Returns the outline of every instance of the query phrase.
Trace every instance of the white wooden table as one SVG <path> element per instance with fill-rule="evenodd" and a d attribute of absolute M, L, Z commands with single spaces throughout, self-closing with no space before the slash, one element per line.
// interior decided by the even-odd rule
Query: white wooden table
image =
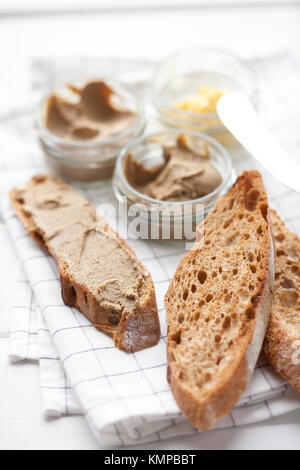
<path fill-rule="evenodd" d="M 0 57 L 1 63 L 0 86 L 0 108 L 13 104 L 19 104 L 25 101 L 30 79 L 28 73 L 30 56 L 51 56 L 87 55 L 120 56 L 158 59 L 166 55 L 190 46 L 208 46 L 228 49 L 244 57 L 274 53 L 284 50 L 295 50 L 300 43 L 300 8 L 294 5 L 284 7 L 251 7 L 213 8 L 163 11 L 98 13 L 4 17 L 0 18 Z M 32 364 L 9 365 L 7 358 L 7 350 L 10 306 L 13 293 L 12 289 L 17 263 L 17 258 L 5 228 L 0 221 L 0 378 L 0 449 L 96 449 L 100 448 L 82 417 L 72 417 L 55 420 L 46 420 L 41 416 L 40 409 L 38 366 Z M 300 411 L 268 422 L 236 429 L 213 431 L 189 438 L 177 438 L 160 443 L 160 449 L 300 449 Z M 159 445 L 153 444 L 142 448 L 157 449 Z"/>

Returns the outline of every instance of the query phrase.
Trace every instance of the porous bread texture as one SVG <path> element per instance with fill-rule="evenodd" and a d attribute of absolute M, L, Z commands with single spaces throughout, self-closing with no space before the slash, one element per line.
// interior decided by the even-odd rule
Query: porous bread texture
<path fill-rule="evenodd" d="M 165 301 L 168 317 L 168 379 L 175 399 L 180 408 L 195 427 L 207 430 L 211 428 L 215 421 L 230 411 L 246 388 L 261 349 L 269 317 L 274 279 L 274 257 L 267 197 L 261 176 L 256 170 L 243 173 L 225 197 L 220 200 L 204 222 L 203 231 L 203 238 L 181 261 L 166 294 Z"/>
<path fill-rule="evenodd" d="M 271 313 L 264 345 L 264 351 L 268 359 L 278 373 L 287 380 L 298 390 L 300 390 L 300 242 L 298 237 L 288 229 L 274 210 L 271 210 L 271 217 L 273 234 L 275 246 L 275 285 Z"/>
<path fill-rule="evenodd" d="M 49 175 L 35 175 L 24 188 L 13 189 L 10 194 L 13 205 L 19 217 L 32 237 L 55 257 L 59 268 L 63 300 L 66 304 L 79 310 L 100 330 L 113 336 L 116 346 L 128 352 L 134 352 L 157 344 L 160 337 L 160 328 L 153 282 L 150 274 L 142 264 L 138 261 L 134 252 L 108 225 L 105 221 L 97 216 L 93 206 L 59 178 Z"/>

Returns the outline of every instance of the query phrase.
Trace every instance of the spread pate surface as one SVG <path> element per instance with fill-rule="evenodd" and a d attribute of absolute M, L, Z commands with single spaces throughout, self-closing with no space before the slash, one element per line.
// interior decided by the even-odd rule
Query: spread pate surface
<path fill-rule="evenodd" d="M 69 273 L 80 284 L 87 286 L 103 309 L 99 311 L 97 321 L 101 323 L 105 322 L 105 313 L 109 315 L 110 324 L 118 324 L 122 312 L 132 310 L 138 303 L 143 294 L 143 284 L 149 275 L 140 265 L 129 248 L 125 248 L 118 236 L 107 225 L 103 219 L 97 217 L 93 206 L 86 200 L 60 180 L 48 177 L 29 188 L 18 190 L 17 199 L 22 205 L 22 209 L 30 221 L 32 227 L 46 244 L 50 250 Z"/>
<path fill-rule="evenodd" d="M 204 146 L 201 154 L 190 149 L 184 136 L 180 136 L 174 146 L 162 146 L 164 163 L 160 166 L 152 169 L 147 169 L 144 165 L 136 160 L 131 153 L 128 153 L 124 162 L 124 172 L 127 179 L 132 186 L 141 193 L 156 200 L 175 202 L 193 200 L 209 194 L 221 184 L 222 180 L 221 176 L 217 169 L 211 163 L 207 149 Z"/>
<path fill-rule="evenodd" d="M 86 141 L 91 140 L 101 142 L 118 135 L 124 132 L 132 126 L 137 116 L 137 114 L 131 110 L 125 98 L 103 81 L 94 81 L 88 83 L 81 88 L 77 88 L 71 85 L 67 86 L 68 94 L 64 96 L 55 91 L 46 99 L 46 108 L 45 125 L 50 132 L 59 137 L 68 140 Z"/>

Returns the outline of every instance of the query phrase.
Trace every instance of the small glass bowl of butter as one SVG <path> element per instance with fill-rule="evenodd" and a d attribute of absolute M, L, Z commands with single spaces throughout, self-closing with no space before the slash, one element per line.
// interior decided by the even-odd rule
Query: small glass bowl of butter
<path fill-rule="evenodd" d="M 232 184 L 234 179 L 231 158 L 226 149 L 218 142 L 210 136 L 197 132 L 182 129 L 165 131 L 136 139 L 121 151 L 117 161 L 113 181 L 113 187 L 115 195 L 119 202 L 123 213 L 125 207 L 127 214 L 127 223 L 131 237 L 163 241 L 176 240 L 194 240 L 196 228 L 213 207 L 219 198 L 223 196 Z"/>
<path fill-rule="evenodd" d="M 151 90 L 152 102 L 159 120 L 163 125 L 168 127 L 189 129 L 204 132 L 214 136 L 227 132 L 218 118 L 216 108 L 219 98 L 228 91 L 242 91 L 248 96 L 254 106 L 258 107 L 258 92 L 252 72 L 246 64 L 232 55 L 222 51 L 205 49 L 192 49 L 166 59 L 157 66 L 151 81 Z"/>
<path fill-rule="evenodd" d="M 141 135 L 144 130 L 146 123 L 143 104 L 129 89 L 116 80 L 108 78 L 99 78 L 78 82 L 68 83 L 48 94 L 42 101 L 38 109 L 35 122 L 41 148 L 44 152 L 48 164 L 55 173 L 67 180 L 82 183 L 93 183 L 106 180 L 112 177 L 117 156 L 121 148 L 126 145 L 133 139 Z"/>

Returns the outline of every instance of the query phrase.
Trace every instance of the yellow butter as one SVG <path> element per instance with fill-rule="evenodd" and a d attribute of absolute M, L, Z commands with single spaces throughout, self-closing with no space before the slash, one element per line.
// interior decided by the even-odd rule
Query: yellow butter
<path fill-rule="evenodd" d="M 188 96 L 182 100 L 173 104 L 177 109 L 181 109 L 189 112 L 198 113 L 215 113 L 218 100 L 227 92 L 214 87 L 207 87 L 201 86 L 198 90 L 197 94 L 192 95 Z"/>

